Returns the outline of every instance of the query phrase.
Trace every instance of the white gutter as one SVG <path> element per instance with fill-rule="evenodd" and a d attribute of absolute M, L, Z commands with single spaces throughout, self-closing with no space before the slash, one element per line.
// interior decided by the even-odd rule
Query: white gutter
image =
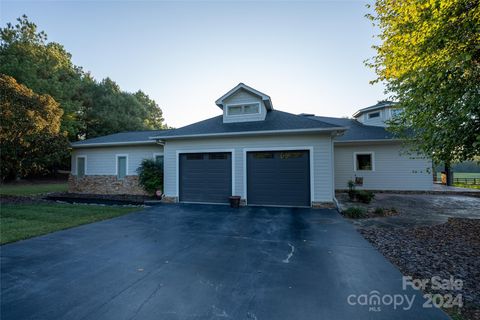
<path fill-rule="evenodd" d="M 298 133 L 321 132 L 341 131 L 349 129 L 346 127 L 330 127 L 328 128 L 321 128 L 303 129 L 281 130 L 275 130 L 253 131 L 242 132 L 220 133 L 198 134 L 185 135 L 171 136 L 158 136 L 148 137 L 151 139 L 165 139 L 163 140 L 172 139 L 190 138 L 213 137 L 219 137 L 240 136 L 270 134 Z"/>
<path fill-rule="evenodd" d="M 142 140 L 144 141 L 139 141 L 119 142 L 114 142 L 94 143 L 89 143 L 74 145 L 76 144 L 71 144 L 71 147 L 74 148 L 93 147 L 114 146 L 121 146 L 125 145 L 126 146 L 130 145 L 147 144 L 155 144 L 156 142 L 152 140 Z"/>
<path fill-rule="evenodd" d="M 339 141 L 333 140 L 334 144 L 339 144 L 346 143 L 344 144 L 350 143 L 354 143 L 365 142 L 369 143 L 380 142 L 400 142 L 404 140 L 400 139 L 395 139 L 388 138 L 384 139 L 375 139 L 357 140 L 337 140 Z"/>

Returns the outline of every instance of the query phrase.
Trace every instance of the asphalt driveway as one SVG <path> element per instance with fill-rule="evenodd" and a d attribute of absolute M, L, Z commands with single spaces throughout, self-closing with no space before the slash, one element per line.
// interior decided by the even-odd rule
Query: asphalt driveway
<path fill-rule="evenodd" d="M 249 207 L 237 210 L 222 206 L 198 205 L 161 205 L 144 211 L 7 245 L 1 247 L 1 319 L 12 319 L 259 319 L 449 319 L 441 310 L 422 308 L 423 300 L 419 292 L 412 289 L 402 290 L 401 274 L 334 210 L 323 210 Z M 363 305 L 363 295 L 370 297 L 376 294 L 383 298 L 379 305 Z M 394 307 L 390 297 L 400 302 L 400 296 L 414 300 L 411 309 L 406 301 Z"/>

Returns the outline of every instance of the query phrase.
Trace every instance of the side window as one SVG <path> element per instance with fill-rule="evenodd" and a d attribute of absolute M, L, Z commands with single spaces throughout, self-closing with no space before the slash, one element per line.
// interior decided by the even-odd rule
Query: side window
<path fill-rule="evenodd" d="M 164 160 L 164 156 L 162 155 L 155 155 L 155 162 L 163 166 Z"/>
<path fill-rule="evenodd" d="M 86 157 L 83 156 L 79 157 L 81 156 L 77 157 L 77 176 L 78 178 L 82 178 L 85 176 L 86 170 Z"/>
<path fill-rule="evenodd" d="M 373 153 L 355 153 L 355 171 L 373 171 L 374 169 L 373 157 Z"/>
<path fill-rule="evenodd" d="M 380 112 L 372 112 L 374 113 L 369 113 L 368 116 L 369 119 L 376 118 L 380 117 Z"/>
<path fill-rule="evenodd" d="M 125 178 L 127 174 L 127 156 L 123 155 L 121 156 L 117 156 L 117 178 L 120 180 L 126 179 Z"/>

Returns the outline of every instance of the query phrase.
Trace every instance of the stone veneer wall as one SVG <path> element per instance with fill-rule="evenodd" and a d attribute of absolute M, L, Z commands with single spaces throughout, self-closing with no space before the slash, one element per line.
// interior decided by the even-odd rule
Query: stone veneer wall
<path fill-rule="evenodd" d="M 145 191 L 138 185 L 138 176 L 127 176 L 122 180 L 118 180 L 115 175 L 88 175 L 78 179 L 77 176 L 70 175 L 68 181 L 68 192 L 75 193 L 102 194 L 121 194 L 142 195 L 146 195 Z"/>

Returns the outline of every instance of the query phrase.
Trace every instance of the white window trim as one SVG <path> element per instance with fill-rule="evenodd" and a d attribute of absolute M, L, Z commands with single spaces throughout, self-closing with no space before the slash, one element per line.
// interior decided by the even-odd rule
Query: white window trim
<path fill-rule="evenodd" d="M 87 155 L 78 155 L 76 156 L 75 169 L 75 174 L 78 178 L 78 159 L 80 158 L 84 158 L 84 165 L 85 163 L 84 174 L 86 177 L 87 173 Z"/>
<path fill-rule="evenodd" d="M 374 172 L 375 170 L 375 153 L 372 151 L 363 151 L 361 152 L 354 152 L 353 157 L 354 171 L 357 172 Z M 370 170 L 363 170 L 357 169 L 357 155 L 371 155 L 372 167 L 372 169 Z"/>
<path fill-rule="evenodd" d="M 260 102 L 247 102 L 243 103 L 228 104 L 224 107 L 226 107 L 226 116 L 229 117 L 236 117 L 249 116 L 261 114 L 261 106 Z M 243 113 L 243 112 L 244 108 L 243 107 L 244 106 L 246 105 L 257 105 L 258 107 L 258 112 L 254 113 L 247 113 L 249 114 Z M 229 114 L 229 108 L 231 107 L 235 107 L 237 106 L 242 106 L 242 112 L 241 114 L 239 114 L 233 115 Z"/>
<path fill-rule="evenodd" d="M 189 150 L 176 150 L 176 192 L 175 196 L 180 202 L 179 195 L 179 184 L 180 178 L 179 174 L 180 158 L 180 154 L 197 153 L 211 153 L 226 152 L 231 153 L 232 177 L 232 196 L 236 195 L 235 192 L 235 149 L 196 149 L 192 150 L 188 149 Z M 164 160 L 164 166 L 165 164 L 165 158 Z"/>
<path fill-rule="evenodd" d="M 115 171 L 115 175 L 117 178 L 118 180 L 118 161 L 119 157 L 126 157 L 126 176 L 130 175 L 129 174 L 128 170 L 129 166 L 129 159 L 128 154 L 116 154 L 116 160 Z"/>
<path fill-rule="evenodd" d="M 313 146 L 301 146 L 297 147 L 273 147 L 251 148 L 243 148 L 243 195 L 246 203 L 248 206 L 247 182 L 247 152 L 271 151 L 286 151 L 305 150 L 309 150 L 310 164 L 310 205 L 315 201 L 314 194 L 314 157 L 313 150 L 314 150 Z"/>

